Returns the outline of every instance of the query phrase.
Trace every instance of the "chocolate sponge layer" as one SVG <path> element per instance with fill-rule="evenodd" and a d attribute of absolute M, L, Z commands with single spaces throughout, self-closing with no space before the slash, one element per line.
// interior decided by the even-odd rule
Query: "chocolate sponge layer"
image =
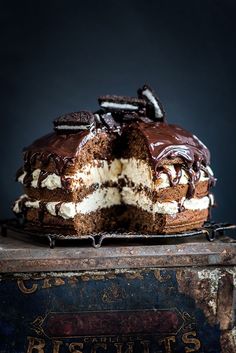
<path fill-rule="evenodd" d="M 97 184 L 93 184 L 89 187 L 85 188 L 83 186 L 74 191 L 68 191 L 61 189 L 49 190 L 45 188 L 25 188 L 25 192 L 30 198 L 46 202 L 78 202 L 82 201 L 84 197 L 88 196 L 98 188 Z M 184 184 L 181 184 L 171 187 L 164 188 L 157 191 L 154 191 L 144 186 L 137 187 L 140 190 L 144 190 L 147 195 L 153 202 L 158 201 L 162 202 L 167 201 L 180 201 L 184 197 L 186 197 L 188 189 L 188 185 Z M 202 181 L 197 184 L 195 190 L 193 197 L 200 198 L 208 194 L 208 181 Z M 107 183 L 100 188 L 106 187 L 110 187 L 117 186 L 117 183 Z M 120 184 L 124 184 L 123 182 Z"/>

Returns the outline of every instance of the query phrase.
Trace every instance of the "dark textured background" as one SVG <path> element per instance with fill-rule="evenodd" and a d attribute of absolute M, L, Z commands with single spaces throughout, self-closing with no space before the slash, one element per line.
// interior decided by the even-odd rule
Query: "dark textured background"
<path fill-rule="evenodd" d="M 149 1 L 115 1 L 111 0 L 91 1 L 58 1 L 0 1 L 0 41 L 1 109 L 0 146 L 1 151 L 0 196 L 0 217 L 7 217 L 11 215 L 10 206 L 15 197 L 21 192 L 21 187 L 14 182 L 14 172 L 21 164 L 21 149 L 37 137 L 48 132 L 52 127 L 51 120 L 61 113 L 82 109 L 97 109 L 97 95 L 109 93 L 133 95 L 141 84 L 147 82 L 155 88 L 163 102 L 170 122 L 180 124 L 200 137 L 210 148 L 212 155 L 212 166 L 218 181 L 215 191 L 218 207 L 214 212 L 214 219 L 235 222 L 235 181 L 236 163 L 234 154 L 236 149 L 235 130 L 236 125 L 235 78 L 236 48 L 235 43 L 235 29 L 236 0 Z"/>

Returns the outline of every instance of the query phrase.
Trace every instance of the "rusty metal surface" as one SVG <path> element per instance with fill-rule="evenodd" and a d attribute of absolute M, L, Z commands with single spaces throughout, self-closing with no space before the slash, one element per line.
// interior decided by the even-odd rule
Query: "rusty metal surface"
<path fill-rule="evenodd" d="M 66 271 L 106 269 L 165 267 L 196 266 L 236 265 L 236 243 L 233 238 L 220 236 L 215 242 L 211 243 L 201 237 L 186 239 L 177 242 L 173 240 L 151 241 L 114 243 L 105 242 L 104 246 L 98 249 L 91 248 L 86 242 L 79 247 L 73 242 L 65 247 L 62 243 L 54 249 L 50 249 L 45 242 L 36 242 L 29 237 L 25 237 L 20 234 L 10 232 L 8 237 L 0 237 L 0 272 L 28 272 L 51 271 Z"/>
<path fill-rule="evenodd" d="M 236 286 L 236 246 L 235 235 L 218 237 L 213 243 L 200 236 L 178 241 L 171 239 L 132 241 L 120 243 L 106 242 L 101 248 L 95 249 L 85 241 L 78 246 L 76 242 L 65 246 L 61 243 L 55 249 L 50 249 L 47 243 L 15 232 L 9 232 L 8 237 L 0 237 L 0 353 L 181 353 L 185 352 L 208 353 L 236 353 L 236 324 L 235 320 Z"/>
<path fill-rule="evenodd" d="M 236 281 L 236 266 L 214 266 L 209 268 L 204 267 L 192 268 L 161 268 L 132 270 L 128 269 L 118 270 L 91 271 L 52 273 L 32 273 L 4 274 L 0 275 L 0 353 L 7 353 L 184 353 L 236 353 L 235 297 Z"/>

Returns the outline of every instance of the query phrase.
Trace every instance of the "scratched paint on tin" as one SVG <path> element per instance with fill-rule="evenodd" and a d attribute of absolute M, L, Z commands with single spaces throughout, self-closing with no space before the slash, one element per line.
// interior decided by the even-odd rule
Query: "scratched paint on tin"
<path fill-rule="evenodd" d="M 4 275 L 0 284 L 0 307 L 1 311 L 0 324 L 0 353 L 108 353 L 180 353 L 184 352 L 215 353 L 221 352 L 221 335 L 220 326 L 216 319 L 208 321 L 205 310 L 194 298 L 195 293 L 184 291 L 183 282 L 185 270 L 165 269 L 131 272 L 125 271 L 118 273 L 106 271 L 96 271 L 91 274 L 87 273 L 60 274 L 60 276 L 51 274 L 8 277 Z M 204 284 L 205 278 L 198 278 L 199 282 Z M 197 272 L 193 270 L 193 278 Z M 205 290 L 209 289 L 206 285 Z"/>

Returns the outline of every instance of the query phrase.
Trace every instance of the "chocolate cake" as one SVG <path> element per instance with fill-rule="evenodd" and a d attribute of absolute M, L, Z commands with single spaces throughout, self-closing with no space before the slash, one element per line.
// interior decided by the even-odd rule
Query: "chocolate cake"
<path fill-rule="evenodd" d="M 24 193 L 14 204 L 13 211 L 19 216 L 23 216 L 27 229 L 78 236 L 106 231 L 123 231 L 140 232 L 144 234 L 161 234 L 181 232 L 198 228 L 208 219 L 210 209 L 214 202 L 209 190 L 215 181 L 210 165 L 210 153 L 206 146 L 194 135 L 180 127 L 166 122 L 165 112 L 159 100 L 151 88 L 146 85 L 138 91 L 138 97 L 103 96 L 99 98 L 100 109 L 96 112 L 80 111 L 57 118 L 54 122 L 54 132 L 40 138 L 24 149 L 24 165 L 17 173 L 17 180 L 24 185 Z"/>

